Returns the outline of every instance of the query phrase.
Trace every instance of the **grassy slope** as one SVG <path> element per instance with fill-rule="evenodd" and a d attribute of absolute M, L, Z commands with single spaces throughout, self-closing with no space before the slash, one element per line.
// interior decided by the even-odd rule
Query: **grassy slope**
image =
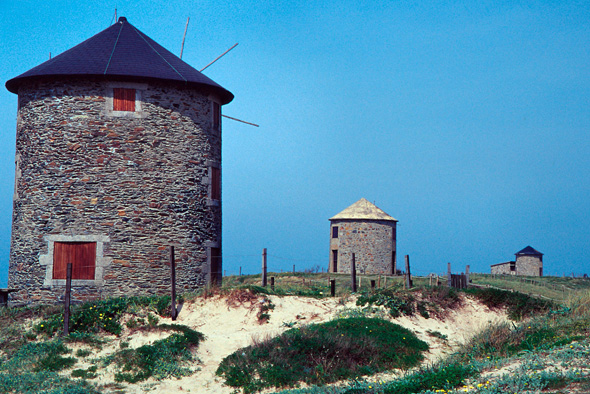
<path fill-rule="evenodd" d="M 67 378 L 57 372 L 60 368 L 67 368 L 73 359 L 83 359 L 85 355 L 63 352 L 61 340 L 49 337 L 60 325 L 59 308 L 47 307 L 20 310 L 6 309 L 0 311 L 0 392 L 32 393 L 47 384 L 47 393 L 90 393 L 97 392 L 91 380 L 95 370 L 105 363 L 116 364 L 120 371 L 122 380 L 133 380 L 141 375 L 142 365 L 126 365 L 115 358 L 94 363 L 93 367 L 77 370 L 77 379 Z M 544 357 L 561 346 L 566 354 L 569 346 L 587 359 L 590 358 L 587 341 L 590 317 L 590 280 L 563 278 L 531 278 L 537 283 L 524 283 L 515 278 L 494 278 L 490 275 L 472 274 L 473 283 L 523 291 L 563 301 L 566 297 L 573 312 L 567 315 L 553 315 L 537 325 L 538 329 L 528 330 L 511 328 L 495 336 L 532 345 L 526 349 L 532 357 Z M 86 325 L 87 333 L 78 334 L 66 340 L 83 344 L 88 348 L 101 345 L 92 332 L 106 328 L 92 323 L 108 317 L 118 318 L 123 307 L 134 327 L 154 327 L 158 325 L 156 315 L 161 312 L 165 301 L 144 299 L 131 302 L 108 301 L 98 309 L 80 308 L 79 324 Z M 283 274 L 268 274 L 275 277 L 275 294 L 293 294 L 321 297 L 329 296 L 329 279 L 337 279 L 337 296 L 350 294 L 350 279 L 348 275 L 320 274 Z M 197 333 L 172 333 L 170 344 L 156 344 L 157 349 L 142 349 L 149 353 L 170 355 L 169 351 L 177 351 L 178 359 L 155 371 L 163 376 L 180 376 L 189 372 L 183 363 L 192 357 L 185 350 L 198 344 Z M 407 387 L 409 391 L 401 391 L 396 382 L 384 382 L 381 392 L 368 384 L 358 383 L 359 387 L 348 386 L 349 393 L 414 392 L 410 387 L 433 384 L 442 376 L 463 376 L 465 368 L 454 369 L 453 364 L 423 370 Z M 507 358 L 514 357 L 517 352 L 495 351 L 501 348 L 499 343 L 490 344 L 480 339 L 477 345 L 471 344 L 471 350 L 483 344 L 485 349 L 478 349 L 475 354 L 464 351 L 464 356 L 469 353 L 469 362 L 474 364 L 478 373 L 486 373 L 487 356 L 501 364 Z M 256 291 L 267 292 L 271 289 L 257 288 L 261 276 L 228 277 L 224 284 L 224 289 L 246 285 Z M 362 276 L 360 292 L 368 290 L 371 279 L 396 289 L 403 288 L 401 277 Z M 548 375 L 544 381 L 554 380 L 564 382 L 569 388 L 585 384 L 575 382 L 575 375 L 567 377 Z M 429 285 L 430 278 L 414 278 L 414 285 Z M 37 323 L 32 327 L 27 319 L 36 319 Z M 502 383 L 504 388 L 521 383 Z M 464 358 L 461 365 L 471 365 Z M 513 337 L 508 333 L 515 331 L 519 334 Z M 130 354 L 123 354 L 123 359 L 129 359 Z M 556 290 L 566 286 L 566 292 Z M 107 326 L 111 330 L 116 332 L 116 327 Z M 18 371 L 18 380 L 13 374 Z M 54 358 L 46 357 L 49 352 Z"/>

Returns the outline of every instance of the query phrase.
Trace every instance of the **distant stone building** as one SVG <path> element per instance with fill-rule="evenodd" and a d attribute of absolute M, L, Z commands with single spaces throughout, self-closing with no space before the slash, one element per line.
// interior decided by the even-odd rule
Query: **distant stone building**
<path fill-rule="evenodd" d="M 516 258 L 515 261 L 511 261 L 503 263 L 495 264 L 491 266 L 491 274 L 504 274 L 526 276 L 543 276 L 543 253 L 541 253 L 530 246 L 528 246 L 515 254 Z"/>
<path fill-rule="evenodd" d="M 67 263 L 73 264 L 73 297 L 80 300 L 108 296 L 160 294 L 170 292 L 169 244 L 176 245 L 176 274 L 178 290 L 195 290 L 209 283 L 219 283 L 221 279 L 221 105 L 231 102 L 233 95 L 145 35 L 121 16 L 117 23 L 69 50 L 6 82 L 7 90 L 18 94 L 15 189 L 8 285 L 18 291 L 10 296 L 13 302 L 26 303 L 56 301 L 64 294 Z"/>
<path fill-rule="evenodd" d="M 330 219 L 330 249 L 329 272 L 351 273 L 352 254 L 355 254 L 356 271 L 360 273 L 373 274 L 384 274 L 391 275 L 396 273 L 396 225 L 398 221 L 368 201 L 363 198 Z"/>

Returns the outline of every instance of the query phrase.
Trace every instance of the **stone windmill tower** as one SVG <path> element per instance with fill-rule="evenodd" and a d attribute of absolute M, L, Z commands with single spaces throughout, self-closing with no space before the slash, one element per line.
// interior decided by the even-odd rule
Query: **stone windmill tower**
<path fill-rule="evenodd" d="M 330 218 L 330 255 L 329 272 L 351 273 L 352 254 L 355 254 L 357 272 L 362 273 L 396 275 L 396 227 L 398 221 L 364 198 L 361 199 L 336 215 Z"/>
<path fill-rule="evenodd" d="M 18 95 L 15 190 L 8 286 L 20 290 L 12 295 L 12 302 L 23 303 L 55 300 L 63 294 L 66 263 L 73 263 L 73 296 L 81 299 L 110 296 L 165 293 L 170 287 L 167 245 L 176 244 L 178 288 L 190 290 L 221 279 L 221 105 L 231 102 L 233 95 L 148 37 L 122 17 L 114 25 L 69 50 L 7 82 L 6 89 Z"/>

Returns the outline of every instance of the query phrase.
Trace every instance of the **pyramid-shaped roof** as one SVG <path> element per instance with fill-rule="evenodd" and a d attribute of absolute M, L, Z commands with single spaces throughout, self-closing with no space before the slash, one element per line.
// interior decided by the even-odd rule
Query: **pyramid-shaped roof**
<path fill-rule="evenodd" d="M 7 90 L 17 94 L 19 86 L 26 80 L 71 77 L 81 78 L 96 77 L 112 80 L 136 81 L 155 80 L 165 81 L 197 88 L 219 95 L 223 105 L 228 103 L 233 99 L 234 95 L 183 61 L 178 57 L 154 41 L 129 23 L 125 17 L 120 17 L 118 22 L 76 46 L 16 77 L 6 82 Z"/>
<path fill-rule="evenodd" d="M 360 200 L 350 206 L 328 220 L 341 220 L 345 219 L 352 220 L 381 220 L 398 222 L 398 221 L 364 198 L 361 198 Z"/>
<path fill-rule="evenodd" d="M 544 254 L 536 250 L 530 246 L 528 246 L 516 253 L 514 254 L 517 255 L 542 255 Z"/>

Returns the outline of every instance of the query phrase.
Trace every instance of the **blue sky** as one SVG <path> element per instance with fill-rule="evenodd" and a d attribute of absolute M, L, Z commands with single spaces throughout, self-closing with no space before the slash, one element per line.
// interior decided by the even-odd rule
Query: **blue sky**
<path fill-rule="evenodd" d="M 68 49 L 109 26 L 116 7 L 136 27 L 174 53 L 179 53 L 186 17 L 191 18 L 182 59 L 199 69 L 237 42 L 238 46 L 204 73 L 236 95 L 235 100 L 223 108 L 224 114 L 260 124 L 259 129 L 225 119 L 223 126 L 223 228 L 224 269 L 229 273 L 259 273 L 262 248 L 268 248 L 270 271 L 327 266 L 329 255 L 329 218 L 364 196 L 398 220 L 398 264 L 409 253 L 414 274 L 445 273 L 447 261 L 459 272 L 468 263 L 474 272 L 489 272 L 489 265 L 514 259 L 514 253 L 529 245 L 544 253 L 545 273 L 554 275 L 590 273 L 590 1 L 491 2 L 415 1 L 361 2 L 348 0 L 315 2 L 293 1 L 126 1 L 0 1 L 0 79 L 2 83 Z M 0 287 L 6 284 L 10 240 L 17 96 L 0 88 Z"/>

